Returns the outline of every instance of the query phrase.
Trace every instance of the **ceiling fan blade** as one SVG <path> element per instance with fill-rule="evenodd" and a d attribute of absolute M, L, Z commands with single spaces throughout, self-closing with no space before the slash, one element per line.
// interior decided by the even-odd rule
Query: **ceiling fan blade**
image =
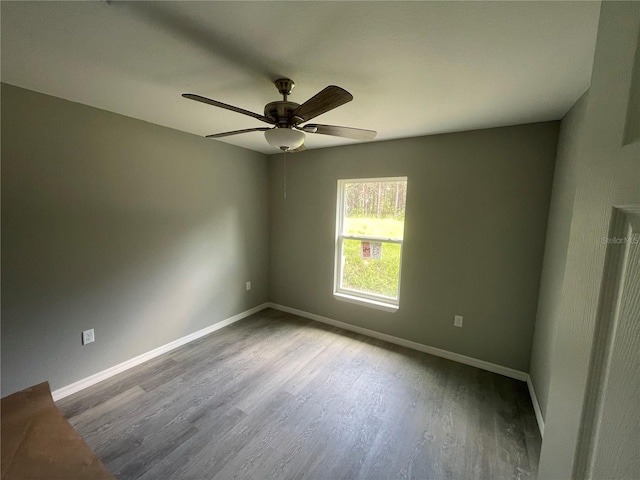
<path fill-rule="evenodd" d="M 216 134 L 206 135 L 206 138 L 217 138 L 229 136 L 239 134 L 251 132 L 256 131 L 266 131 L 272 129 L 268 127 L 256 127 L 258 128 L 254 128 L 238 130 L 220 133 Z"/>
<path fill-rule="evenodd" d="M 314 133 L 341 137 L 359 140 L 372 140 L 377 134 L 377 132 L 372 130 L 360 129 L 349 127 L 315 124 L 308 124 L 298 128 L 309 133 Z"/>
<path fill-rule="evenodd" d="M 305 122 L 315 117 L 353 100 L 353 96 L 347 91 L 337 86 L 331 86 L 327 87 L 299 106 L 296 109 L 292 114 L 292 124 L 294 125 Z"/>
<path fill-rule="evenodd" d="M 186 94 L 182 94 L 183 97 L 189 99 L 214 106 L 229 110 L 238 113 L 250 116 L 257 119 L 270 124 L 275 124 L 275 121 L 265 116 L 237 107 L 220 102 L 199 95 L 188 93 L 184 93 Z"/>

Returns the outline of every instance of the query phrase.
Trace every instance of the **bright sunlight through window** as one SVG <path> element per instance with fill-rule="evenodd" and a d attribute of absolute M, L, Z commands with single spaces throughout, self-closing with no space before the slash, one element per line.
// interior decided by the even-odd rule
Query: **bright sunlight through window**
<path fill-rule="evenodd" d="M 397 311 L 399 303 L 401 262 L 403 240 L 407 183 L 407 177 L 383 178 L 343 180 L 338 180 L 335 282 L 334 295 L 339 299 L 368 305 L 390 311 Z"/>

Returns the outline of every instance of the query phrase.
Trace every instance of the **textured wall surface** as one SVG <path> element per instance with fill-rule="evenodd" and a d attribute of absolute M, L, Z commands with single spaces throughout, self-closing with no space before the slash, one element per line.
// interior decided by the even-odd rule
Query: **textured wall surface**
<path fill-rule="evenodd" d="M 579 161 L 561 298 L 557 308 L 559 320 L 554 344 L 551 348 L 550 380 L 539 472 L 539 479 L 583 478 L 575 469 L 576 452 L 580 445 L 585 396 L 589 383 L 594 342 L 603 341 L 594 334 L 598 317 L 601 296 L 607 245 L 602 239 L 608 236 L 613 211 L 616 207 L 640 204 L 640 142 L 626 143 L 625 138 L 630 108 L 639 108 L 629 100 L 636 87 L 631 86 L 640 30 L 640 2 L 602 2 L 592 79 L 581 127 L 572 133 L 570 141 Z M 617 442 L 629 442 L 629 438 L 617 438 Z M 637 354 L 627 361 L 637 362 Z M 623 478 L 611 473 L 605 477 Z"/>
<path fill-rule="evenodd" d="M 267 301 L 268 233 L 268 163 L 264 155 L 45 95 L 2 84 L 2 396 L 47 379 L 55 390 Z M 95 328 L 96 343 L 81 346 L 81 330 Z M 245 281 L 253 281 L 253 290 L 245 292 Z"/>
<path fill-rule="evenodd" d="M 559 124 L 548 122 L 518 126 L 308 151 L 288 156 L 286 160 L 286 200 L 283 196 L 283 155 L 271 155 L 270 299 L 274 302 L 384 333 L 528 372 Z M 399 311 L 391 313 L 338 301 L 333 296 L 337 179 L 391 176 L 408 176 L 408 188 Z M 464 328 L 453 327 L 455 314 L 464 315 Z"/>
<path fill-rule="evenodd" d="M 585 120 L 588 98 L 588 94 L 584 94 L 564 118 L 561 125 L 546 238 L 536 322 L 532 350 L 530 374 L 543 417 L 545 416 L 551 375 L 551 355 L 560 318 L 559 308 L 561 300 L 573 208 L 578 171 L 580 163 L 577 146 L 579 136 Z"/>

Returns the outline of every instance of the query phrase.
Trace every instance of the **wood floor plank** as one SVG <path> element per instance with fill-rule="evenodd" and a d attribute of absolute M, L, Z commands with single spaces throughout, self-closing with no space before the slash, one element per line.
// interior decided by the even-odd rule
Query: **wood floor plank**
<path fill-rule="evenodd" d="M 180 478 L 177 474 L 187 465 L 192 465 L 200 457 L 208 454 L 212 437 L 212 432 L 218 438 L 222 437 L 247 415 L 237 409 L 232 408 L 223 415 L 218 414 L 207 417 L 201 417 L 198 421 L 198 432 L 178 446 L 172 451 L 167 453 L 164 458 L 155 463 L 146 466 L 146 471 L 138 476 L 123 476 L 119 478 L 138 478 L 142 480 L 155 480 L 163 478 L 174 479 Z"/>
<path fill-rule="evenodd" d="M 58 402 L 60 409 L 120 480 L 190 480 L 345 479 L 380 480 L 535 479 L 541 441 L 526 386 L 522 382 L 280 312 L 268 309 Z"/>
<path fill-rule="evenodd" d="M 430 420 L 433 416 L 438 418 L 444 395 L 448 374 L 448 367 L 424 372 L 429 378 L 430 389 L 416 389 L 417 395 L 403 396 L 391 404 L 387 414 L 383 417 L 384 423 L 358 477 L 364 479 L 407 478 L 440 478 L 441 464 L 439 457 L 432 452 L 431 443 L 438 443 L 436 448 L 440 448 L 443 431 L 441 424 Z"/>
<path fill-rule="evenodd" d="M 98 405 L 118 394 L 127 390 L 137 385 L 143 380 L 165 370 L 175 363 L 173 359 L 167 356 L 163 355 L 138 366 L 70 396 L 63 399 L 57 403 L 58 407 L 66 417 L 72 418 L 80 412 L 85 411 Z"/>
<path fill-rule="evenodd" d="M 91 406 L 82 411 L 70 419 L 70 423 L 76 428 L 86 429 L 86 425 L 97 418 L 103 418 L 121 406 L 129 405 L 134 398 L 144 395 L 145 391 L 136 385 L 113 396 L 104 400 L 100 403 Z"/>

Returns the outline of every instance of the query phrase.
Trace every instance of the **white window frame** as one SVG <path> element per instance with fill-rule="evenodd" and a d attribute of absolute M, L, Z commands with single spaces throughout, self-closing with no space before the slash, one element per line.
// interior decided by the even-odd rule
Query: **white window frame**
<path fill-rule="evenodd" d="M 344 220 L 344 213 L 345 185 L 352 183 L 371 183 L 408 181 L 407 176 L 401 177 L 389 177 L 346 179 L 338 179 L 337 185 L 336 225 L 335 246 L 334 281 L 334 299 L 366 306 L 390 312 L 394 312 L 399 309 L 403 249 L 403 239 L 389 238 L 361 235 L 351 235 L 343 234 Z M 344 264 L 343 255 L 343 244 L 345 239 L 400 244 L 400 255 L 398 277 L 398 298 L 383 296 L 342 287 L 342 281 Z"/>

